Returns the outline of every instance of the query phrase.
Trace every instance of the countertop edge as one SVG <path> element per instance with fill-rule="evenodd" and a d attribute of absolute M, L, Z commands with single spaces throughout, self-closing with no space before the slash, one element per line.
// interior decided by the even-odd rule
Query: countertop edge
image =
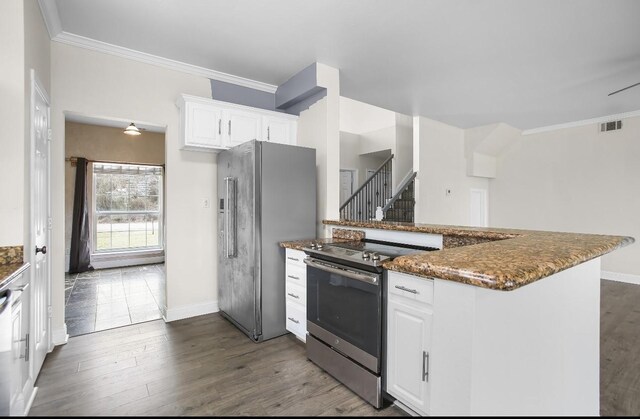
<path fill-rule="evenodd" d="M 27 270 L 30 266 L 30 262 L 24 262 L 21 264 L 14 264 L 19 265 L 16 269 L 12 271 L 3 278 L 0 282 L 0 291 L 2 291 L 8 287 L 18 276 Z"/>

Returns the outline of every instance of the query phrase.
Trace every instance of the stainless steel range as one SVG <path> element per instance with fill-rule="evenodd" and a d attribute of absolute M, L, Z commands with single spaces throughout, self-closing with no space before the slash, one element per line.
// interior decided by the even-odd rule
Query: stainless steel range
<path fill-rule="evenodd" d="M 383 263 L 396 257 L 422 251 L 439 250 L 434 248 L 401 245 L 373 240 L 328 244 L 314 243 L 304 250 L 308 256 L 305 260 L 307 267 L 307 357 L 377 408 L 382 407 L 383 325 L 384 306 L 383 293 Z"/>

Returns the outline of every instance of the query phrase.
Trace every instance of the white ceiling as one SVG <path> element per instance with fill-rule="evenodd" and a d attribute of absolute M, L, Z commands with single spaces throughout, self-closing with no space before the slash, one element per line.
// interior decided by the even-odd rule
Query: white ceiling
<path fill-rule="evenodd" d="M 464 128 L 504 121 L 521 130 L 632 111 L 640 109 L 640 86 L 610 97 L 608 93 L 640 81 L 640 1 L 634 0 L 439 0 L 269 0 L 56 0 L 63 31 L 159 56 L 271 84 L 277 85 L 316 60 L 341 70 L 341 95 L 409 115 L 421 115 Z"/>

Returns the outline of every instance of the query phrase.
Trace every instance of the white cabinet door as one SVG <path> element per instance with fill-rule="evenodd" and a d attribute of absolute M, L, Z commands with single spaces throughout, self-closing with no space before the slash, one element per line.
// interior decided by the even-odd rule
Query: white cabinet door
<path fill-rule="evenodd" d="M 430 393 L 429 372 L 429 356 L 431 335 L 432 313 L 430 306 L 410 301 L 406 301 L 402 298 L 390 295 L 388 300 L 387 361 L 387 392 L 417 412 L 425 415 L 429 414 Z"/>
<path fill-rule="evenodd" d="M 262 140 L 261 131 L 262 115 L 258 113 L 246 111 L 239 109 L 229 109 L 224 112 L 223 132 L 225 140 L 224 145 L 228 147 L 232 147 L 254 139 L 258 140 Z"/>
<path fill-rule="evenodd" d="M 13 303 L 11 308 L 12 338 L 12 370 L 10 376 L 11 387 L 10 398 L 11 414 L 14 415 L 23 413 L 22 386 L 24 379 L 24 368 L 25 360 L 24 358 L 26 341 L 24 341 L 22 320 L 23 321 L 22 303 L 20 298 Z"/>
<path fill-rule="evenodd" d="M 295 139 L 296 123 L 288 118 L 273 116 L 264 116 L 262 121 L 263 131 L 263 140 L 266 141 L 284 144 L 295 144 Z"/>
<path fill-rule="evenodd" d="M 218 148 L 222 146 L 222 126 L 221 113 L 219 109 L 213 106 L 205 104 L 189 102 L 185 104 L 185 135 L 184 142 L 185 148 Z"/>

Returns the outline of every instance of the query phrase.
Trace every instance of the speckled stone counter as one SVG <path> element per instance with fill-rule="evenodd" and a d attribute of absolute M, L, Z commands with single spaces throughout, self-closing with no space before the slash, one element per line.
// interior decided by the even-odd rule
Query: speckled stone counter
<path fill-rule="evenodd" d="M 303 248 L 310 246 L 312 242 L 317 243 L 321 243 L 325 244 L 336 243 L 351 241 L 352 240 L 341 238 L 327 238 L 323 239 L 319 238 L 318 239 L 314 238 L 315 239 L 310 239 L 294 241 L 289 241 L 281 242 L 280 245 L 281 247 L 293 249 L 298 250 L 303 250 Z"/>
<path fill-rule="evenodd" d="M 289 248 L 297 250 L 301 250 L 306 247 L 308 247 L 313 243 L 320 243 L 324 244 L 337 243 L 351 241 L 361 241 L 364 237 L 364 233 L 358 230 L 342 229 L 337 228 L 332 231 L 332 238 L 318 238 L 294 241 L 280 242 L 280 247 Z"/>
<path fill-rule="evenodd" d="M 7 246 L 5 247 L 0 247 L 0 289 L 2 289 L 12 281 L 16 277 L 23 272 L 29 267 L 29 264 L 23 262 L 23 246 Z"/>
<path fill-rule="evenodd" d="M 380 222 L 339 221 L 325 220 L 323 224 L 349 227 L 405 231 L 443 235 L 444 249 L 440 251 L 426 252 L 400 257 L 383 265 L 387 269 L 425 277 L 435 277 L 487 288 L 507 291 L 518 288 L 635 242 L 632 237 L 489 228 L 481 228 L 420 224 Z"/>

